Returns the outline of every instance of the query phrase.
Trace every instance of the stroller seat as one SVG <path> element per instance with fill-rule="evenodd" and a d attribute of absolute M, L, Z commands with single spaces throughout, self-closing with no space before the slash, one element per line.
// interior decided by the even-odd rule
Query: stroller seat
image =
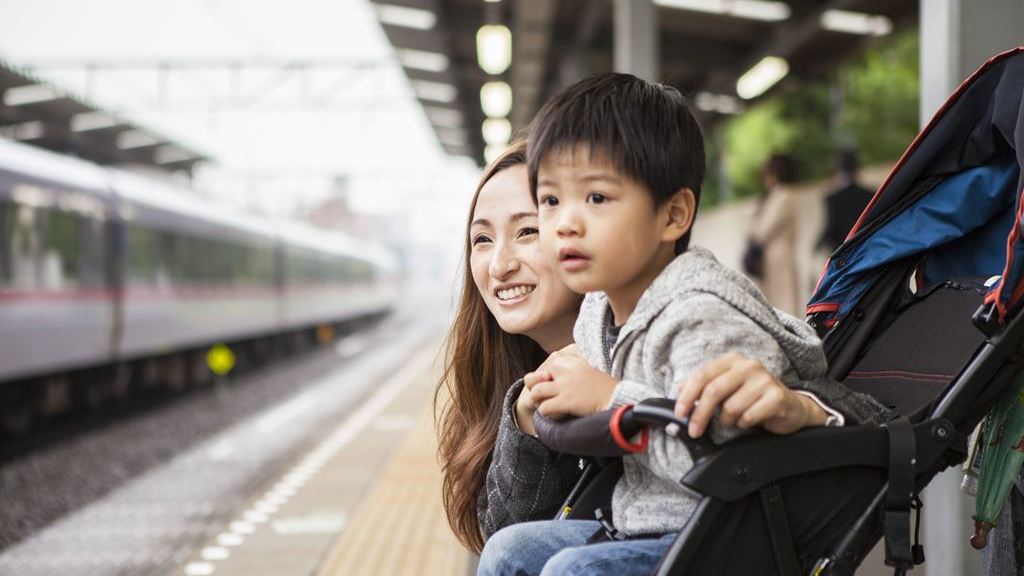
<path fill-rule="evenodd" d="M 891 409 L 914 420 L 939 396 L 967 364 L 986 338 L 972 323 L 972 316 L 983 302 L 984 288 L 981 282 L 958 281 L 940 284 L 920 296 L 915 295 L 900 309 L 898 318 L 875 338 L 843 381 L 848 388 L 872 396 Z"/>

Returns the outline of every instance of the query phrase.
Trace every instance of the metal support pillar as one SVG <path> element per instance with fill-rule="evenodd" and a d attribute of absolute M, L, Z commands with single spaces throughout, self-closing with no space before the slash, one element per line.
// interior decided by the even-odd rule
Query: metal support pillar
<path fill-rule="evenodd" d="M 920 63 L 921 69 L 920 122 L 923 127 L 949 96 L 969 74 L 993 55 L 1024 43 L 1024 3 L 1019 0 L 920 0 Z M 958 488 L 962 474 L 957 466 L 938 475 L 924 492 L 924 541 L 927 560 L 925 567 L 927 576 L 972 576 L 980 573 L 978 553 L 968 546 L 975 500 L 962 496 Z"/>
<path fill-rule="evenodd" d="M 1019 0 L 920 0 L 920 50 L 921 84 L 920 112 L 922 127 L 953 91 L 973 70 L 998 53 L 1024 44 L 1024 3 Z"/>
<path fill-rule="evenodd" d="M 659 55 L 658 42 L 659 30 L 656 7 L 651 0 L 614 0 L 614 68 L 616 72 L 629 73 L 650 81 L 659 81 Z"/>

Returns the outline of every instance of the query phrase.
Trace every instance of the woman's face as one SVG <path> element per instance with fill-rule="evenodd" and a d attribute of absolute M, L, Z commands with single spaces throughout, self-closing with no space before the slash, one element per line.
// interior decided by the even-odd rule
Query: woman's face
<path fill-rule="evenodd" d="M 470 263 L 473 279 L 486 305 L 504 332 L 529 336 L 549 353 L 572 342 L 572 328 L 582 297 L 570 291 L 559 279 L 553 268 L 540 255 L 537 210 L 530 196 L 526 166 L 518 165 L 498 172 L 481 188 L 470 226 Z"/>

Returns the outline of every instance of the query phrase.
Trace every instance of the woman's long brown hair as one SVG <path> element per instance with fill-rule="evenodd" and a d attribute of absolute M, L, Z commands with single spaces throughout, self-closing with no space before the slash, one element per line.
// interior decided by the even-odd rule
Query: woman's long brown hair
<path fill-rule="evenodd" d="M 518 141 L 488 166 L 481 178 L 472 201 L 467 222 L 463 279 L 459 307 L 446 340 L 443 372 L 434 394 L 435 414 L 442 403 L 439 424 L 439 453 L 443 476 L 443 502 L 450 526 L 459 540 L 471 550 L 479 552 L 484 544 L 477 513 L 477 498 L 484 485 L 499 426 L 504 396 L 512 383 L 542 363 L 547 354 L 534 341 L 525 336 L 505 333 L 487 308 L 474 282 L 470 268 L 469 226 L 481 189 L 498 172 L 525 163 L 525 142 Z"/>

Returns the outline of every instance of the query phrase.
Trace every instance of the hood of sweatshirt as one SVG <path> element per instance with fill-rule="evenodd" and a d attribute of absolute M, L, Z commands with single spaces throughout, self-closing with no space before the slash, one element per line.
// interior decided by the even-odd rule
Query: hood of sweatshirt
<path fill-rule="evenodd" d="M 712 294 L 747 316 L 773 337 L 789 359 L 801 380 L 821 377 L 827 370 L 827 363 L 820 341 L 809 325 L 772 307 L 751 280 L 740 273 L 721 264 L 709 250 L 698 246 L 691 246 L 687 251 L 677 256 L 655 279 L 642 295 L 632 313 L 620 330 L 618 342 L 622 342 L 629 338 L 630 333 L 646 328 L 671 302 L 686 298 L 688 294 Z M 604 338 L 612 316 L 606 295 L 601 292 L 587 294 L 575 330 L 577 338 Z M 600 349 L 600 341 L 594 341 L 594 349 Z"/>

